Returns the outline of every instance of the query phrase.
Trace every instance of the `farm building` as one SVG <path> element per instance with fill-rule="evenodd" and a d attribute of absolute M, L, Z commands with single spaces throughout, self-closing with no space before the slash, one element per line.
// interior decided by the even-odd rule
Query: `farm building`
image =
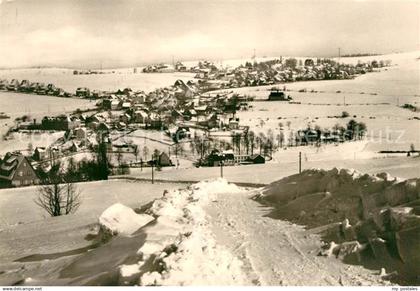
<path fill-rule="evenodd" d="M 290 96 L 286 96 L 284 92 L 279 90 L 272 90 L 270 93 L 269 97 L 268 95 L 268 101 L 287 101 L 291 100 Z"/>
<path fill-rule="evenodd" d="M 265 163 L 265 159 L 262 155 L 258 154 L 253 154 L 255 155 L 250 155 L 247 160 L 254 164 L 263 164 Z"/>
<path fill-rule="evenodd" d="M 173 166 L 173 164 L 169 156 L 164 152 L 162 152 L 157 155 L 157 158 L 154 157 L 156 157 L 154 153 L 152 157 L 153 159 L 148 161 L 147 163 L 150 165 L 158 166 L 163 167 L 169 166 Z"/>

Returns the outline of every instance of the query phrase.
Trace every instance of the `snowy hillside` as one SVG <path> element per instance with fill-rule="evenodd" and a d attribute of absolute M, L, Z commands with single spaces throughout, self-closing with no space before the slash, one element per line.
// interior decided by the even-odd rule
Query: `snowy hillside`
<path fill-rule="evenodd" d="M 40 262 L 20 260 L 22 266 L 4 270 L 0 277 L 0 281 L 13 283 L 13 278 L 23 278 L 14 283 L 20 285 L 48 284 L 59 285 L 248 285 L 369 285 L 388 284 L 379 275 L 381 269 L 367 270 L 359 266 L 347 265 L 332 257 L 317 256 L 322 246 L 320 238 L 317 234 L 289 222 L 271 218 L 267 216 L 272 208 L 265 208 L 251 198 L 262 190 L 241 188 L 222 179 L 204 181 L 190 186 L 185 189 L 164 191 L 163 196 L 135 210 L 118 203 L 111 206 L 102 213 L 98 220 L 98 232 L 90 248 L 61 254 L 41 255 L 51 259 Z M 304 180 L 308 173 L 303 173 L 300 179 Z M 263 193 L 268 194 L 267 187 Z"/>

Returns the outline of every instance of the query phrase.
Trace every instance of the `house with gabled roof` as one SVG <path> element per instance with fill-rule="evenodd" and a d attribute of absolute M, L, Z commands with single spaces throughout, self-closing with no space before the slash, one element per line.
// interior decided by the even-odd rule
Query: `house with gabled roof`
<path fill-rule="evenodd" d="M 8 152 L 4 158 L 0 160 L 0 187 L 14 187 L 34 185 L 39 184 L 40 180 L 37 175 L 34 169 L 29 161 L 26 157 L 19 153 L 12 153 Z"/>
<path fill-rule="evenodd" d="M 195 89 L 188 85 L 182 80 L 178 80 L 174 83 L 175 93 L 175 97 L 178 99 L 190 99 L 194 96 L 196 92 Z"/>
<path fill-rule="evenodd" d="M 133 118 L 134 122 L 139 123 L 147 124 L 146 123 L 148 122 L 149 118 L 148 114 L 143 110 L 136 110 L 133 114 Z"/>

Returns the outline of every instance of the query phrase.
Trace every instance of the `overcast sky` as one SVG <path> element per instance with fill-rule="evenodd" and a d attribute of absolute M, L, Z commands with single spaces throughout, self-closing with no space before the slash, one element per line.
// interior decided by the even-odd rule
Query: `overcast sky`
<path fill-rule="evenodd" d="M 309 56 L 337 55 L 337 48 L 341 47 L 343 53 L 411 51 L 419 49 L 419 35 L 420 1 L 402 1 L 350 0 L 309 0 L 249 1 L 227 0 L 223 1 L 125 0 L 0 0 L 0 67 L 33 66 L 42 65 L 80 67 L 108 67 L 127 66 L 158 61 L 184 60 L 207 58 L 220 59 L 250 57 L 255 49 L 258 56 L 302 55 Z"/>

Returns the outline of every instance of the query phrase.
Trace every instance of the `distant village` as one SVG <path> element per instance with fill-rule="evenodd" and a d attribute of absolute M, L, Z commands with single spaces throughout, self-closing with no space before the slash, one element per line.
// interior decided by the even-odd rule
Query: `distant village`
<path fill-rule="evenodd" d="M 289 82 L 309 80 L 350 79 L 358 75 L 371 72 L 377 68 L 390 65 L 390 62 L 376 61 L 354 65 L 340 64 L 330 59 L 307 59 L 303 61 L 291 58 L 287 59 L 281 58 L 257 63 L 248 62 L 235 68 L 220 68 L 208 61 L 199 62 L 197 66 L 187 67 L 180 62 L 172 66 L 163 64 L 145 67 L 142 73 L 189 72 L 195 73 L 195 79 L 188 81 L 178 80 L 171 86 L 154 90 L 148 93 L 125 88 L 112 92 L 98 91 L 83 87 L 78 88 L 74 93 L 69 93 L 53 84 L 33 83 L 28 80 L 0 80 L 0 90 L 14 92 L 72 98 L 96 99 L 96 109 L 83 111 L 79 110 L 67 115 L 45 116 L 39 120 L 33 119 L 29 116 L 23 116 L 15 120 L 15 124 L 2 139 L 9 139 L 15 132 L 65 132 L 64 136 L 49 145 L 34 148 L 28 145 L 28 154 L 16 152 L 8 153 L 0 159 L 0 187 L 11 187 L 38 184 L 48 170 L 63 159 L 81 152 L 93 153 L 96 158 L 93 162 L 86 160 L 67 162 L 66 171 L 72 171 L 70 177 L 77 177 L 77 181 L 105 179 L 110 175 L 127 174 L 131 167 L 178 167 L 180 163 L 171 159 L 175 152 L 177 157 L 184 152 L 187 143 L 190 147 L 190 156 L 196 166 L 244 165 L 264 163 L 270 159 L 274 148 L 282 146 L 283 139 L 279 135 L 276 142 L 274 137 L 254 134 L 247 126 L 242 126 L 236 112 L 242 110 L 248 110 L 253 97 L 234 93 L 228 89 L 242 87 L 283 84 Z M 137 131 L 153 130 L 161 132 L 170 138 L 171 142 L 168 152 L 155 149 L 141 149 L 135 144 L 116 138 Z M 325 142 L 340 142 L 361 136 L 346 133 L 346 128 L 338 129 L 334 132 L 323 132 L 318 129 L 309 128 L 298 132 L 293 140 L 295 145 L 304 145 Z M 273 87 L 266 100 L 273 101 L 291 102 L 292 97 L 286 94 L 286 90 Z M 131 154 L 133 160 L 127 161 L 121 157 L 127 153 Z M 357 123 L 348 125 L 347 129 L 355 130 Z M 217 138 L 218 134 L 226 137 L 221 139 Z M 101 175 L 97 174 L 102 171 L 107 173 Z"/>

